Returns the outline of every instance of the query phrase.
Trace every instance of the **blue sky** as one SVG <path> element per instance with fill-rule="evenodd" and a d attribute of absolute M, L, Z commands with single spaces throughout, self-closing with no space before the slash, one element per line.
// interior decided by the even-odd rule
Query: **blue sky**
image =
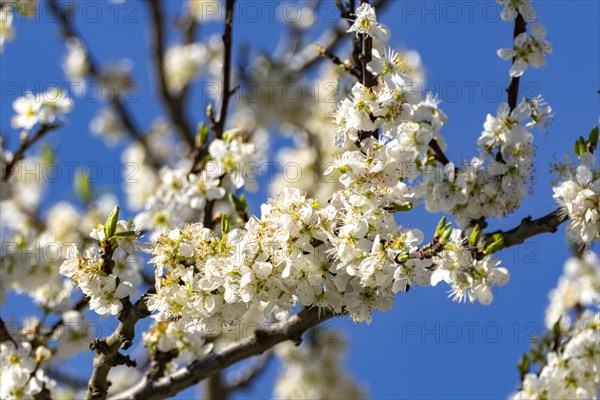
<path fill-rule="evenodd" d="M 539 236 L 518 247 L 502 251 L 503 264 L 512 272 L 509 284 L 496 290 L 494 303 L 489 306 L 451 303 L 444 287 L 421 288 L 399 295 L 392 312 L 377 312 L 371 325 L 356 325 L 344 319 L 334 320 L 331 329 L 338 329 L 348 335 L 350 343 L 347 365 L 352 374 L 367 387 L 371 398 L 452 398 L 493 399 L 506 397 L 518 384 L 516 365 L 521 353 L 529 348 L 531 336 L 543 332 L 543 316 L 548 292 L 555 284 L 568 253 L 563 226 L 557 234 Z M 496 56 L 496 49 L 511 46 L 513 23 L 500 21 L 494 2 L 460 1 L 394 1 L 380 20 L 392 28 L 392 45 L 420 51 L 427 74 L 427 88 L 439 92 L 444 101 L 441 106 L 451 121 L 442 131 L 449 144 L 448 156 L 455 160 L 473 155 L 476 141 L 487 113 L 493 113 L 506 96 L 502 91 L 507 86 L 509 64 Z M 599 1 L 536 1 L 539 20 L 545 25 L 554 48 L 545 68 L 528 70 L 522 80 L 522 95 L 542 94 L 557 115 L 548 133 L 537 135 L 537 181 L 520 211 L 499 221 L 492 221 L 491 228 L 510 229 L 526 216 L 541 217 L 555 208 L 551 195 L 549 167 L 555 156 L 562 159 L 579 135 L 587 135 L 599 115 L 600 62 Z M 147 62 L 149 53 L 146 9 L 142 3 L 127 0 L 121 5 L 82 1 L 76 14 L 78 27 L 98 60 L 129 58 L 135 62 L 134 71 L 140 90 L 128 104 L 140 125 L 148 127 L 161 110 L 153 95 L 152 71 Z M 10 128 L 11 102 L 26 90 L 40 91 L 48 82 L 63 86 L 65 80 L 59 64 L 66 51 L 47 11 L 43 8 L 36 20 L 16 21 L 17 39 L 8 45 L 0 60 L 1 81 L 0 130 L 14 149 L 19 134 Z M 97 100 L 89 96 L 78 100 L 67 127 L 51 136 L 49 140 L 56 145 L 60 162 L 97 163 L 102 174 L 97 183 L 103 190 L 120 193 L 120 184 L 111 168 L 119 161 L 119 154 L 106 149 L 100 140 L 89 135 L 89 123 L 99 106 Z M 236 23 L 234 41 L 237 46 L 247 44 L 254 50 L 274 51 L 282 29 L 270 16 L 275 2 L 242 1 L 241 19 Z M 440 217 L 418 210 L 401 216 L 400 222 L 418 227 L 430 234 Z M 51 187 L 46 205 L 62 199 L 73 200 L 72 184 L 66 174 Z M 254 389 L 238 398 L 263 398 L 269 396 L 276 367 L 272 365 Z M 320 30 L 332 25 L 333 0 L 327 0 L 318 15 Z M 90 369 L 90 361 L 81 356 L 72 367 L 83 372 Z M 201 28 L 201 36 L 222 30 L 217 23 Z M 184 4 L 180 0 L 167 2 L 170 12 L 178 11 Z M 195 90 L 194 109 L 202 111 L 200 93 Z M 203 118 L 202 112 L 195 114 L 188 110 L 195 123 Z M 178 398 L 193 398 L 194 390 L 190 389 Z M 264 199 L 266 195 L 262 190 L 254 199 Z M 10 310 L 17 315 L 27 308 Z"/>

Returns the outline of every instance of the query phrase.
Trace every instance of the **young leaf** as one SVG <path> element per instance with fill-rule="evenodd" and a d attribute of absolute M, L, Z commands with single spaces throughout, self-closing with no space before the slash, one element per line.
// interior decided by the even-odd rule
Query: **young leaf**
<path fill-rule="evenodd" d="M 107 242 L 110 238 L 111 240 L 115 233 L 116 233 L 116 229 L 118 221 L 119 211 L 120 211 L 118 205 L 117 207 L 116 205 L 110 214 L 104 226 L 105 234 Z"/>
<path fill-rule="evenodd" d="M 502 248 L 504 244 L 504 239 L 502 235 L 498 233 L 496 233 L 488 237 L 484 243 L 484 254 L 488 255 L 496 252 Z"/>
<path fill-rule="evenodd" d="M 474 227 L 469 239 L 469 244 L 470 242 L 471 246 L 476 246 L 476 245 L 479 241 L 482 232 L 480 227 L 479 224 L 476 224 L 475 227 Z"/>

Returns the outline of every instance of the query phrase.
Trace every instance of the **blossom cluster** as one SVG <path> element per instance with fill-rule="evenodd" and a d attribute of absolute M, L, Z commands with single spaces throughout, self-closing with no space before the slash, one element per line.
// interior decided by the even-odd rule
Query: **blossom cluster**
<path fill-rule="evenodd" d="M 128 262 L 130 255 L 135 255 L 143 248 L 138 241 L 139 233 L 126 221 L 116 221 L 115 231 L 111 235 L 105 225 L 100 225 L 89 235 L 101 245 L 90 246 L 84 250 L 84 254 L 80 255 L 78 248 L 74 246 L 70 249 L 70 254 L 60 267 L 59 272 L 72 280 L 89 299 L 90 309 L 101 315 L 118 315 L 123 306 L 122 299 L 134 297 L 137 292 L 136 285 L 140 283 L 139 266 L 138 261 Z"/>
<path fill-rule="evenodd" d="M 569 238 L 574 241 L 588 244 L 594 241 L 600 240 L 600 167 L 597 163 L 596 157 L 590 152 L 587 151 L 578 156 L 578 166 L 573 165 L 569 160 L 564 164 L 559 164 L 555 167 L 559 174 L 558 178 L 559 182 L 553 189 L 555 199 L 569 217 L 569 223 L 566 231 Z"/>
<path fill-rule="evenodd" d="M 238 130 L 231 130 L 224 133 L 223 139 L 213 139 L 208 147 L 208 156 L 199 172 L 189 172 L 189 166 L 170 168 L 166 167 L 161 170 L 159 176 L 160 182 L 154 194 L 148 198 L 144 210 L 136 216 L 135 223 L 145 229 L 152 229 L 156 235 L 187 220 L 186 217 L 204 208 L 208 201 L 223 199 L 227 193 L 232 193 L 246 184 L 258 164 L 260 155 L 254 144 L 247 142 Z"/>
<path fill-rule="evenodd" d="M 589 252 L 581 257 L 573 257 L 566 262 L 564 268 L 564 273 L 561 277 L 556 288 L 551 291 L 549 295 L 550 302 L 546 310 L 545 322 L 547 329 L 553 329 L 556 323 L 560 321 L 561 325 L 566 328 L 572 325 L 572 317 L 569 312 L 577 307 L 596 308 L 600 307 L 600 261 L 597 255 L 593 252 Z"/>
<path fill-rule="evenodd" d="M 202 333 L 198 331 L 193 332 L 180 327 L 178 323 L 173 321 L 161 321 L 152 325 L 149 330 L 143 333 L 143 341 L 145 346 L 150 349 L 153 354 L 161 353 L 165 353 L 170 355 L 171 362 L 178 363 L 186 363 L 200 359 L 212 350 L 212 344 L 207 344 Z"/>
<path fill-rule="evenodd" d="M 13 102 L 13 108 L 16 113 L 11 122 L 13 128 L 21 128 L 25 130 L 29 130 L 38 123 L 43 124 L 49 124 L 58 119 L 60 120 L 64 119 L 65 114 L 71 111 L 73 107 L 73 101 L 63 92 L 57 88 L 52 88 L 43 93 L 34 94 L 28 91 L 25 95 L 18 98 Z"/>
<path fill-rule="evenodd" d="M 334 194 L 325 207 L 295 189 L 288 189 L 261 207 L 261 218 L 251 217 L 244 226 L 218 235 L 198 223 L 174 229 L 161 235 L 151 251 L 156 269 L 157 292 L 148 305 L 158 320 L 176 319 L 187 326 L 196 327 L 207 322 L 233 322 L 239 320 L 253 303 L 264 302 L 267 315 L 274 309 L 290 310 L 297 304 L 331 309 L 336 312 L 345 312 L 357 321 L 371 321 L 371 311 L 390 309 L 396 292 L 407 291 L 413 285 L 430 286 L 433 270 L 438 270 L 436 283 L 442 280 L 449 283 L 456 299 L 480 300 L 487 305 L 492 299 L 491 286 L 506 284 L 508 275 L 489 254 L 465 257 L 471 250 L 461 238 L 462 231 L 452 232 L 445 224 L 435 239 L 440 252 L 453 236 L 447 252 L 439 253 L 434 264 L 431 256 L 422 256 L 418 251 L 425 235 L 419 230 L 398 227 L 394 216 L 396 212 L 410 209 L 415 192 L 402 180 L 409 177 L 402 164 L 403 160 L 422 165 L 429 161 L 429 142 L 434 139 L 443 145 L 442 138 L 436 135 L 446 118 L 431 98 L 420 102 L 420 95 L 406 90 L 411 81 L 392 61 L 392 67 L 381 70 L 380 88 L 369 88 L 357 82 L 352 89 L 352 97 L 343 101 L 336 114 L 338 130 L 335 141 L 339 144 L 359 141 L 360 150 L 344 152 L 327 173 L 340 172 L 342 188 Z M 383 139 L 360 137 L 362 130 L 374 130 L 383 126 Z M 172 184 L 182 195 L 171 197 L 172 201 L 183 198 L 184 185 Z M 379 60 L 381 65 L 389 65 L 385 60 Z"/>
<path fill-rule="evenodd" d="M 51 355 L 49 350 L 43 347 L 37 347 L 32 353 L 32 347 L 30 343 L 24 342 L 17 345 L 9 340 L 0 344 L 0 398 L 5 399 L 34 399 L 37 394 L 41 393 L 43 389 L 51 390 L 56 383 L 47 377 L 44 373 L 43 369 L 39 368 L 40 364 L 49 359 Z"/>
<path fill-rule="evenodd" d="M 498 56 L 504 60 L 513 60 L 510 72 L 510 77 L 517 78 L 523 75 L 529 65 L 535 68 L 539 68 L 545 65 L 545 56 L 550 55 L 552 51 L 552 44 L 546 39 L 547 33 L 545 28 L 540 22 L 535 22 L 530 25 L 530 34 L 523 32 L 517 35 L 514 39 L 512 48 L 504 48 L 497 51 Z M 502 20 L 513 20 L 520 14 L 526 23 L 535 19 L 535 11 L 530 0 L 497 0 L 498 3 L 504 6 L 501 16 Z"/>
<path fill-rule="evenodd" d="M 278 399 L 298 400 L 303 399 L 363 399 L 367 397 L 364 391 L 343 368 L 342 361 L 343 352 L 346 346 L 345 340 L 341 337 L 337 336 L 333 339 L 321 344 L 319 337 L 301 346 L 296 346 L 290 342 L 283 343 L 277 346 L 275 350 L 277 356 L 282 362 L 281 370 L 274 387 L 274 397 Z M 319 331 L 312 333 L 318 335 Z"/>
<path fill-rule="evenodd" d="M 600 314 L 589 311 L 585 311 L 579 320 L 573 330 L 564 334 L 557 351 L 549 351 L 544 361 L 544 365 L 538 373 L 529 373 L 524 376 L 521 389 L 510 397 L 515 400 L 536 399 L 597 399 L 600 382 Z"/>

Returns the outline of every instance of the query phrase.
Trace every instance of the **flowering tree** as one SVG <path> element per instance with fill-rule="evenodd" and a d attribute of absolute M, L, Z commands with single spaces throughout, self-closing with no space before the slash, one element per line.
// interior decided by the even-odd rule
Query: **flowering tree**
<path fill-rule="evenodd" d="M 296 20 L 283 54 L 257 56 L 247 70 L 236 71 L 232 61 L 235 0 L 190 0 L 176 23 L 183 40 L 168 48 L 166 14 L 159 0 L 144 1 L 151 19 L 151 39 L 157 91 L 167 117 L 145 132 L 136 124 L 124 100 L 134 85 L 127 63 L 101 66 L 81 37 L 66 6 L 57 0 L 45 1 L 68 47 L 62 66 L 70 81 L 94 81 L 104 88 L 106 105 L 91 123 L 91 131 L 110 143 L 130 139 L 122 159 L 136 164 L 140 182 L 125 183 L 126 206 L 134 218 L 125 221 L 114 197 L 98 196 L 85 173 L 77 175 L 76 190 L 84 210 L 62 201 L 40 218 L 40 181 L 20 179 L 16 171 L 30 163 L 50 162 L 48 155 L 31 153 L 32 146 L 67 126 L 66 116 L 77 103 L 60 89 L 25 94 L 14 101 L 11 126 L 22 133 L 15 149 L 0 148 L 0 174 L 2 178 L 2 300 L 10 290 L 28 295 L 40 309 L 40 317 L 26 319 L 20 332 L 0 319 L 0 399 L 72 397 L 157 399 L 170 397 L 204 380 L 209 398 L 224 398 L 250 385 L 273 356 L 284 365 L 273 392 L 280 398 L 362 398 L 366 394 L 341 367 L 342 340 L 331 343 L 319 339 L 319 324 L 333 318 L 351 317 L 356 323 L 370 323 L 375 310 L 389 310 L 398 296 L 416 286 L 447 285 L 453 301 L 491 304 L 494 287 L 507 284 L 510 274 L 496 254 L 540 234 L 554 232 L 564 223 L 574 252 L 556 289 L 552 291 L 545 320 L 548 332 L 519 362 L 522 384 L 512 398 L 595 398 L 599 388 L 600 346 L 600 263 L 590 246 L 600 240 L 600 171 L 594 155 L 598 145 L 598 125 L 575 141 L 573 159 L 556 163 L 554 194 L 558 207 L 506 231 L 488 231 L 488 221 L 518 211 L 529 189 L 535 154 L 534 132 L 545 129 L 553 112 L 540 96 L 519 99 L 519 81 L 529 66 L 542 68 L 552 48 L 529 0 L 499 0 L 502 19 L 515 26 L 511 47 L 498 50 L 498 57 L 511 62 L 506 102 L 485 118 L 476 156 L 465 162 L 452 162 L 445 153 L 448 147 L 441 130 L 448 121 L 438 99 L 419 90 L 424 75 L 416 53 L 388 48 L 389 28 L 377 22 L 377 13 L 388 1 L 336 0 L 341 23 L 318 40 L 319 46 L 300 49 L 297 43 L 311 25 L 305 20 Z M 283 178 L 272 183 L 273 196 L 260 207 L 260 215 L 251 215 L 243 192 L 254 183 L 253 174 L 266 156 L 264 139 L 273 125 L 298 139 L 298 147 L 279 156 L 296 159 L 305 169 L 326 177 L 315 181 L 309 172 L 291 186 Z M 229 105 L 238 88 L 267 78 L 300 83 L 304 101 L 290 105 L 285 99 Z M 9 52 L 15 33 L 12 21 L 15 15 L 36 16 L 36 0 L 0 1 L 0 48 Z M 197 129 L 187 115 L 193 82 L 201 76 L 215 85 L 214 97 Z M 83 383 L 60 372 L 59 366 L 88 345 L 95 354 L 90 379 Z M 316 80 L 336 81 L 327 94 L 336 104 L 309 99 L 306 74 L 322 59 L 327 64 Z M 110 335 L 88 342 L 83 322 L 97 316 L 113 316 L 119 321 Z M 444 216 L 436 226 L 399 225 L 417 205 Z M 223 37 L 197 43 L 196 28 L 211 17 L 223 18 Z M 224 376 L 222 370 L 259 355 L 257 362 L 237 368 L 235 376 Z M 126 351 L 141 337 L 146 350 L 138 356 Z M 52 255 L 27 257 L 43 248 L 51 242 Z M 351 40 L 350 54 L 341 55 L 338 44 Z M 227 335 L 234 326 L 245 326 L 242 336 Z M 126 382 L 110 372 L 126 370 Z M 153 321 L 146 330 L 138 327 L 145 318 Z M 147 260 L 155 273 L 145 273 Z"/>

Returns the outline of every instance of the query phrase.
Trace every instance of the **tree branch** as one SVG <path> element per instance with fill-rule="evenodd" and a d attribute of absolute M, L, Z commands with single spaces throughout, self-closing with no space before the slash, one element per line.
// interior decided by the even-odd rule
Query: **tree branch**
<path fill-rule="evenodd" d="M 109 101 L 119 117 L 121 123 L 125 128 L 130 137 L 141 145 L 144 149 L 150 165 L 158 169 L 161 165 L 152 152 L 145 136 L 139 128 L 135 124 L 131 115 L 117 94 L 109 96 Z M 50 12 L 54 15 L 61 27 L 62 33 L 65 38 L 76 40 L 81 43 L 85 43 L 82 38 L 76 31 L 73 25 L 71 17 L 63 9 L 57 0 L 47 0 Z M 102 79 L 101 71 L 87 47 L 85 47 L 85 53 L 88 66 L 88 75 L 96 81 L 100 83 Z"/>
<path fill-rule="evenodd" d="M 509 86 L 507 90 L 508 94 L 508 103 L 511 111 L 515 109 L 517 105 L 518 99 L 520 77 L 511 77 Z M 513 40 L 518 36 L 526 31 L 526 23 L 522 15 L 519 12 L 516 18 L 513 35 Z M 516 60 L 516 56 L 512 61 L 513 65 Z"/>
<path fill-rule="evenodd" d="M 94 368 L 88 384 L 88 391 L 87 396 L 88 400 L 95 399 L 106 399 L 109 383 L 107 378 L 111 368 L 114 366 L 122 364 L 135 366 L 135 362 L 127 356 L 120 353 L 119 349 L 128 349 L 132 344 L 132 342 L 135 337 L 135 324 L 141 319 L 147 317 L 150 313 L 146 305 L 147 300 L 149 295 L 153 293 L 153 288 L 145 294 L 133 305 L 128 299 L 122 300 L 124 304 L 123 309 L 119 315 L 120 322 L 116 330 L 109 337 L 99 340 L 94 340 L 90 346 L 97 353 L 94 359 Z"/>
<path fill-rule="evenodd" d="M 504 232 L 500 230 L 495 232 L 500 234 L 503 236 L 504 240 L 503 248 L 505 248 L 520 244 L 524 242 L 528 239 L 539 234 L 556 232 L 559 226 L 564 222 L 568 220 L 568 217 L 562 209 L 558 209 L 538 219 L 533 220 L 531 216 L 529 216 L 522 220 L 521 224 L 511 230 Z"/>
<path fill-rule="evenodd" d="M 305 331 L 323 322 L 336 316 L 333 312 L 313 308 L 305 309 L 289 319 L 286 323 L 267 330 L 259 330 L 251 337 L 242 341 L 232 344 L 219 353 L 209 355 L 205 358 L 197 361 L 184 368 L 180 369 L 168 378 L 158 382 L 149 381 L 145 379 L 132 388 L 111 398 L 112 399 L 142 399 L 147 400 L 168 398 L 185 389 L 242 360 L 261 354 L 278 344 L 288 340 L 298 341 Z"/>
<path fill-rule="evenodd" d="M 222 37 L 224 47 L 223 60 L 223 77 L 222 98 L 219 118 L 213 126 L 216 138 L 221 139 L 224 131 L 228 113 L 228 108 L 230 97 L 232 94 L 230 87 L 231 78 L 232 54 L 233 19 L 235 0 L 226 0 L 226 5 L 225 26 L 224 33 Z"/>
<path fill-rule="evenodd" d="M 49 125 L 45 124 L 40 126 L 34 135 L 30 137 L 28 134 L 22 138 L 21 142 L 19 147 L 14 154 L 12 159 L 6 166 L 2 180 L 5 182 L 9 179 L 16 165 L 24 158 L 25 152 L 47 133 L 53 130 L 57 129 L 62 126 L 59 124 L 51 124 Z"/>
<path fill-rule="evenodd" d="M 152 46 L 156 80 L 158 84 L 158 92 L 163 103 L 169 114 L 170 119 L 177 129 L 181 137 L 192 149 L 194 145 L 194 133 L 184 114 L 185 106 L 184 108 L 183 97 L 172 95 L 167 85 L 165 70 L 165 38 L 163 26 L 161 0 L 148 0 L 152 22 Z"/>

